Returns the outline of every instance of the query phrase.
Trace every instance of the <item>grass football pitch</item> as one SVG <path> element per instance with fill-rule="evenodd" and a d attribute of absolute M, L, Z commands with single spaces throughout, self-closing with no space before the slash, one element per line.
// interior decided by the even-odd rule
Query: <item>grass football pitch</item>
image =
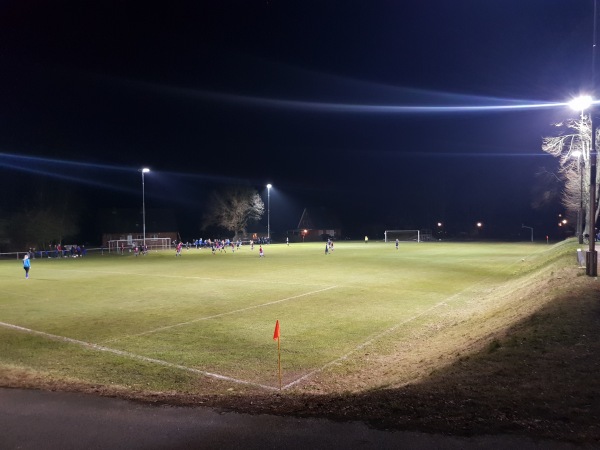
<path fill-rule="evenodd" d="M 195 379 L 206 378 L 262 389 L 279 389 L 276 342 L 272 339 L 276 319 L 281 323 L 282 388 L 298 386 L 336 364 L 346 363 L 351 373 L 353 357 L 365 351 L 385 351 L 385 343 L 399 340 L 430 325 L 436 314 L 458 311 L 476 301 L 476 292 L 506 283 L 542 263 L 552 246 L 523 243 L 401 243 L 398 251 L 392 243 L 335 242 L 335 251 L 325 254 L 325 243 L 276 244 L 265 247 L 265 258 L 258 258 L 258 247 L 243 246 L 239 251 L 213 254 L 207 249 L 183 250 L 181 257 L 175 257 L 175 251 L 152 252 L 145 256 L 105 254 L 82 258 L 34 259 L 28 281 L 20 260 L 0 261 L 0 365 L 91 383 L 106 383 L 141 389 L 193 391 Z"/>

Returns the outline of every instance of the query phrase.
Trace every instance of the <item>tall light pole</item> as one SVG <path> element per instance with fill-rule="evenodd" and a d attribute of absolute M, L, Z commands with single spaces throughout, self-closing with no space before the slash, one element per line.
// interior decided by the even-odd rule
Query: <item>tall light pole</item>
<path fill-rule="evenodd" d="M 149 172 L 150 172 L 150 168 L 143 168 L 138 170 L 141 172 L 142 176 L 142 203 L 143 225 L 143 251 L 145 251 L 146 243 L 146 233 L 145 212 L 145 184 L 144 175 Z"/>
<path fill-rule="evenodd" d="M 584 146 L 583 141 L 583 136 L 581 132 L 584 118 L 584 110 L 588 109 L 592 105 L 593 101 L 592 97 L 588 95 L 583 95 L 572 100 L 569 104 L 572 109 L 580 112 L 580 118 L 581 122 L 580 131 L 581 152 L 580 150 L 576 156 L 574 151 L 573 155 L 578 157 L 578 169 L 580 177 L 580 207 L 578 213 L 577 228 L 579 244 L 583 244 L 583 186 L 581 164 L 581 159 L 583 155 Z M 591 119 L 591 113 L 590 115 L 590 121 Z"/>
<path fill-rule="evenodd" d="M 272 184 L 268 183 L 266 187 L 267 187 L 268 197 L 268 243 L 270 243 L 270 191 L 272 187 Z"/>
<path fill-rule="evenodd" d="M 586 275 L 597 277 L 597 253 L 595 249 L 595 239 L 596 235 L 595 230 L 596 204 L 596 162 L 597 158 L 596 145 L 596 133 L 593 125 L 592 112 L 594 110 L 590 109 L 590 124 L 592 136 L 591 140 L 590 157 L 590 191 L 589 196 L 590 200 L 589 205 L 589 249 L 586 261 Z"/>
<path fill-rule="evenodd" d="M 580 181 L 580 200 L 578 212 L 577 217 L 577 228 L 578 240 L 579 244 L 583 244 L 583 182 L 583 175 L 581 165 L 581 160 L 583 152 L 578 150 L 572 152 L 573 156 L 577 158 L 578 170 Z M 582 116 L 583 119 L 583 113 Z"/>
<path fill-rule="evenodd" d="M 522 228 L 525 228 L 530 229 L 531 239 L 532 244 L 534 240 L 533 237 L 533 227 L 526 226 L 523 224 L 522 223 Z"/>
<path fill-rule="evenodd" d="M 593 120 L 593 97 L 589 96 L 583 96 L 573 100 L 570 104 L 572 108 L 582 111 L 589 108 L 590 110 L 590 119 L 591 141 L 589 153 L 590 169 L 589 199 L 588 222 L 589 248 L 586 257 L 586 274 L 589 276 L 597 276 L 597 253 L 595 249 L 595 233 L 596 191 L 596 162 L 597 158 L 596 145 L 596 133 Z"/>

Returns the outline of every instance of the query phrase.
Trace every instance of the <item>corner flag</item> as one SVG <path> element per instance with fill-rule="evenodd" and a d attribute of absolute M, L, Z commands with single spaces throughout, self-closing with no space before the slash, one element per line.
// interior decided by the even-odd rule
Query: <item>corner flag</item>
<path fill-rule="evenodd" d="M 280 338 L 280 325 L 278 320 L 277 319 L 274 332 L 273 339 L 277 341 L 278 353 L 278 369 L 279 387 L 280 391 L 282 388 L 282 384 L 281 363 Z"/>

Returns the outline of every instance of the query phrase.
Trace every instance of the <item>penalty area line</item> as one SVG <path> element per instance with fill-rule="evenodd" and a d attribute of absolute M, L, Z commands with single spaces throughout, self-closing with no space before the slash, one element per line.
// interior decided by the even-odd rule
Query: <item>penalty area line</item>
<path fill-rule="evenodd" d="M 0 326 L 7 328 L 57 341 L 73 344 L 89 349 L 113 354 L 149 363 L 157 364 L 163 366 L 177 369 L 225 381 L 262 388 L 267 390 L 278 391 L 279 389 L 274 387 L 238 379 L 189 367 L 157 359 L 144 356 L 83 341 L 27 328 L 12 324 L 0 322 Z"/>
<path fill-rule="evenodd" d="M 398 323 L 385 330 L 384 330 L 358 345 L 341 356 L 335 359 L 287 384 L 282 386 L 282 390 L 288 389 L 317 374 L 322 372 L 329 367 L 347 359 L 353 354 L 362 349 L 372 344 L 383 337 L 394 332 L 399 328 L 423 316 L 436 309 L 453 301 L 468 292 L 484 284 L 491 277 L 486 278 L 444 299 L 421 312 Z"/>

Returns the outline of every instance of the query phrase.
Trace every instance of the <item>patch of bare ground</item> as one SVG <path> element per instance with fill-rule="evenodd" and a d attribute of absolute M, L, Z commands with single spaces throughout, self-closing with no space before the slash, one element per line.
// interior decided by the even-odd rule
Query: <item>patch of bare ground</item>
<path fill-rule="evenodd" d="M 563 261 L 503 287 L 489 288 L 483 286 L 463 296 L 461 308 L 441 308 L 424 322 L 418 333 L 406 337 L 400 328 L 371 346 L 360 349 L 352 357 L 333 365 L 291 390 L 273 393 L 227 385 L 219 381 L 200 379 L 195 393 L 132 392 L 126 389 L 50 379 L 42 375 L 6 368 L 0 370 L 0 383 L 4 386 L 80 391 L 163 404 L 211 406 L 244 413 L 322 417 L 337 420 L 364 421 L 379 428 L 466 435 L 506 433 L 592 444 L 600 443 L 600 286 L 596 278 L 582 276 L 581 269 L 566 266 Z"/>

